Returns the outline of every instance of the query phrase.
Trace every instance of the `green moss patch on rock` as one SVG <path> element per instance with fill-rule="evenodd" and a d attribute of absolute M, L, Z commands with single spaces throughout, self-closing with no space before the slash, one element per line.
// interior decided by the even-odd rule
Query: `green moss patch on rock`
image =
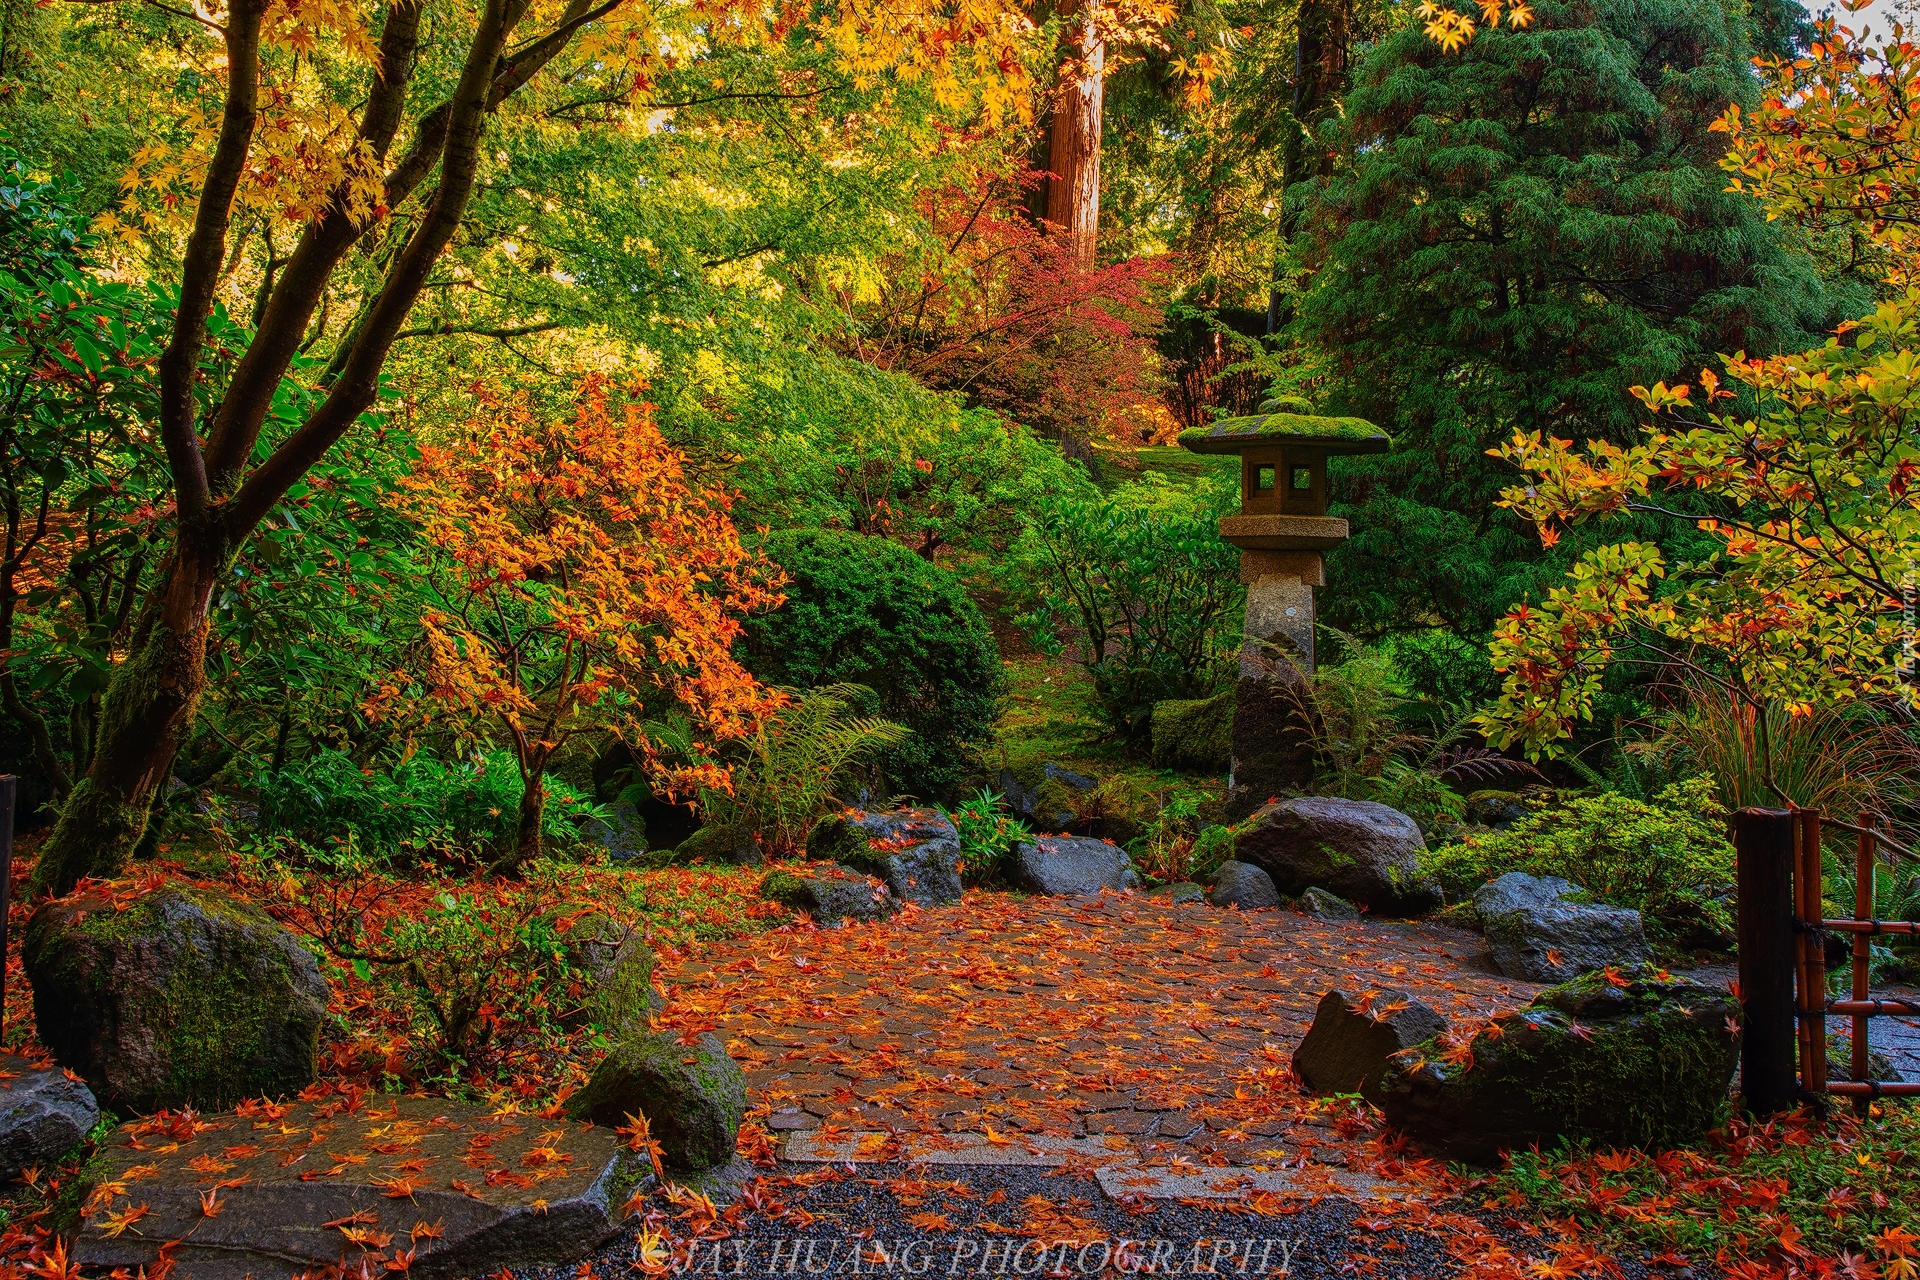
<path fill-rule="evenodd" d="M 1165 768 L 1224 772 L 1232 767 L 1232 734 L 1235 694 L 1230 688 L 1208 699 L 1160 701 L 1154 704 L 1151 719 L 1151 739 L 1154 764 Z"/>
<path fill-rule="evenodd" d="M 1526 1008 L 1500 1016 L 1473 1037 L 1468 1060 L 1448 1060 L 1443 1042 L 1431 1039 L 1405 1055 L 1412 1060 L 1384 1089 L 1381 1103 L 1390 1123 L 1453 1158 L 1490 1164 L 1500 1152 L 1567 1138 L 1620 1147 L 1662 1147 L 1687 1143 L 1723 1122 L 1740 1043 L 1738 1004 L 1729 995 L 1647 966 L 1629 973 L 1592 973 L 1543 992 Z"/>
<path fill-rule="evenodd" d="M 585 1086 L 570 1102 L 573 1117 L 609 1127 L 628 1125 L 634 1116 L 645 1117 L 668 1170 L 697 1173 L 725 1165 L 734 1157 L 738 1131 L 746 1106 L 744 1075 L 717 1037 L 708 1032 L 691 1044 L 683 1044 L 675 1033 L 639 1033 L 612 1049 Z"/>
<path fill-rule="evenodd" d="M 320 1023 L 326 1009 L 327 987 L 312 956 L 294 936 L 257 908 L 202 886 L 172 883 L 118 905 L 103 891 L 52 901 L 38 909 L 28 923 L 23 948 L 40 1037 L 59 1061 L 82 1074 L 101 1101 L 121 1113 L 144 1113 L 163 1108 L 221 1109 L 247 1097 L 292 1095 L 313 1081 Z"/>
<path fill-rule="evenodd" d="M 779 903 L 795 911 L 804 911 L 818 924 L 823 926 L 846 920 L 867 922 L 885 918 L 900 905 L 884 883 L 852 868 L 836 864 L 814 864 L 805 876 L 786 871 L 772 871 L 760 883 L 761 898 Z"/>

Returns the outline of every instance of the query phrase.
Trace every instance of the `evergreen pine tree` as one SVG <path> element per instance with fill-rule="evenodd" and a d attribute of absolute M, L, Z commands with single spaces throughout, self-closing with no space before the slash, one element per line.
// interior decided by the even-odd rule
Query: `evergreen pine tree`
<path fill-rule="evenodd" d="M 1357 532 L 1330 565 L 1327 616 L 1336 625 L 1371 631 L 1441 622 L 1479 632 L 1546 568 L 1537 537 L 1491 504 L 1513 475 L 1484 451 L 1517 430 L 1627 440 L 1636 428 L 1630 385 L 1691 380 L 1721 352 L 1771 353 L 1816 342 L 1847 305 L 1716 166 L 1725 144 L 1709 127 L 1731 101 L 1753 101 L 1751 22 L 1740 0 L 1543 0 L 1530 28 L 1487 27 L 1463 50 L 1447 54 L 1412 24 L 1375 45 L 1359 63 L 1343 117 L 1329 130 L 1344 159 L 1336 174 L 1313 184 L 1302 258 L 1318 267 L 1295 329 L 1330 354 L 1344 389 L 1338 410 L 1372 417 L 1396 436 L 1392 454 L 1346 461 L 1337 492 Z"/>

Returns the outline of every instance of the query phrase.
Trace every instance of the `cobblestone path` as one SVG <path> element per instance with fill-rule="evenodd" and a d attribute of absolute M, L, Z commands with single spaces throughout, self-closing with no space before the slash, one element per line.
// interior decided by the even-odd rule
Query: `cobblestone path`
<path fill-rule="evenodd" d="M 769 1128 L 1022 1133 L 1116 1138 L 1166 1159 L 1199 1158 L 1213 1164 L 1257 1162 L 1283 1132 L 1297 1149 L 1302 1135 L 1234 1099 L 1265 1072 L 1283 1072 L 1326 990 L 1405 989 L 1456 1021 L 1473 1021 L 1530 999 L 1538 987 L 1497 977 L 1475 960 L 1483 945 L 1475 934 L 1441 926 L 1393 922 L 1329 925 L 1285 909 L 1239 913 L 1160 897 L 1030 898 L 974 893 L 958 906 L 908 912 L 887 925 L 770 934 L 718 948 L 660 974 L 672 998 L 669 1023 L 716 1029 L 746 1068 L 751 1095 Z"/>

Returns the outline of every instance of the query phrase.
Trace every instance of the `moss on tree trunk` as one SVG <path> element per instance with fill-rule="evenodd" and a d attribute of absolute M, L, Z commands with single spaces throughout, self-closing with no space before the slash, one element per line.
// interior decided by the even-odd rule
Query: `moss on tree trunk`
<path fill-rule="evenodd" d="M 144 836 L 154 800 L 180 741 L 191 724 L 204 688 L 208 602 L 223 559 L 215 554 L 187 558 L 176 552 L 144 607 L 131 652 L 114 670 L 103 700 L 96 747 L 86 775 L 77 782 L 35 866 L 31 889 L 35 895 L 68 893 L 82 877 L 119 874 Z"/>

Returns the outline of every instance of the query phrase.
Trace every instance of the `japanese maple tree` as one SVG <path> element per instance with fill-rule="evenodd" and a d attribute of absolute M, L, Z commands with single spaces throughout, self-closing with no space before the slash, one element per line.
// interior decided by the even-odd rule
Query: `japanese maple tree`
<path fill-rule="evenodd" d="M 1829 20 L 1805 58 L 1771 65 L 1769 92 L 1753 113 L 1730 107 L 1718 126 L 1732 139 L 1723 166 L 1777 218 L 1797 218 L 1817 233 L 1854 238 L 1881 268 L 1884 302 L 1819 348 L 1767 357 L 1726 356 L 1722 375 L 1703 370 L 1697 384 L 1632 389 L 1653 418 L 1640 440 L 1626 447 L 1595 440 L 1582 449 L 1538 433 L 1518 435 L 1495 452 L 1528 472 L 1527 483 L 1506 490 L 1504 504 L 1533 520 L 1549 543 L 1568 525 L 1631 513 L 1699 527 L 1718 544 L 1702 561 L 1675 564 L 1652 542 L 1628 542 L 1596 548 L 1541 602 L 1513 609 L 1498 626 L 1491 653 L 1505 677 L 1502 698 L 1486 720 L 1491 740 L 1549 753 L 1591 709 L 1609 663 L 1635 657 L 1685 666 L 1756 707 L 1771 700 L 1794 710 L 1879 697 L 1914 705 L 1913 622 L 1920 529 L 1913 496 L 1920 452 L 1908 419 L 1920 370 L 1920 290 L 1913 285 L 1916 190 L 1920 190 L 1920 50 L 1900 36 L 1878 48 Z"/>
<path fill-rule="evenodd" d="M 1006 0 L 916 0 L 895 6 L 848 0 L 804 10 L 752 0 L 645 6 L 625 0 L 463 0 L 434 11 L 416 0 L 227 0 L 170 12 L 179 24 L 168 41 L 152 41 L 178 134 L 153 138 L 134 156 L 122 205 L 101 224 L 129 254 L 127 269 L 178 282 L 178 303 L 159 354 L 157 423 L 174 500 L 164 556 L 143 589 L 128 640 L 103 698 L 100 732 L 84 777 L 77 779 L 35 867 L 35 891 L 67 891 L 82 875 L 115 873 L 146 831 L 151 806 L 206 688 L 210 604 L 246 544 L 264 525 L 280 522 L 283 499 L 375 405 L 389 354 L 456 237 L 499 234 L 471 224 L 472 201 L 499 161 L 488 135 L 498 129 L 623 128 L 647 116 L 657 76 L 725 49 L 807 40 L 831 51 L 841 72 L 863 85 L 893 78 L 923 81 L 943 107 L 977 111 L 986 121 L 1029 116 L 1031 20 Z M 239 287 L 252 294 L 254 326 L 224 379 L 200 376 L 216 303 Z"/>
<path fill-rule="evenodd" d="M 687 790 L 728 788 L 725 768 L 702 760 L 665 762 L 651 724 L 677 712 L 697 743 L 747 738 L 785 699 L 757 683 L 731 654 L 744 615 L 780 604 L 778 568 L 743 547 L 729 512 L 730 494 L 689 479 L 682 456 L 661 436 L 650 407 L 592 376 L 579 388 L 574 415 L 560 420 L 539 415 L 524 399 L 487 406 L 462 439 L 427 447 L 397 500 L 418 522 L 444 572 L 428 592 L 437 603 L 421 615 L 426 693 L 432 704 L 462 715 L 499 722 L 525 780 L 514 845 L 493 864 L 504 873 L 539 855 L 546 774 L 557 753 L 580 733 L 612 733 L 652 763 L 665 786 Z M 417 691 L 396 677 L 377 693 L 371 714 L 392 714 Z M 676 757 L 684 756 L 687 734 L 676 731 Z"/>

